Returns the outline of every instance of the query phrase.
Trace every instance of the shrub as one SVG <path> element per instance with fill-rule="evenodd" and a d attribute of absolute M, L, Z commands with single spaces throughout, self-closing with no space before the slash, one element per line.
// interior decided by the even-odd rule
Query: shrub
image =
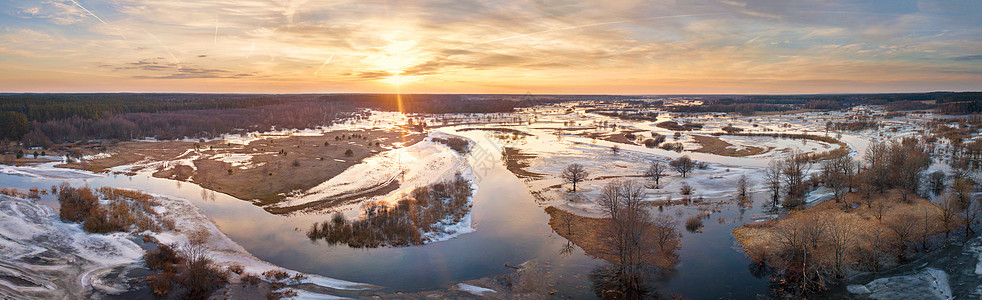
<path fill-rule="evenodd" d="M 256 285 L 260 284 L 262 280 L 259 276 L 249 273 L 247 273 L 241 276 L 241 280 L 243 284 L 243 286 L 247 284 L 255 286 Z"/>
<path fill-rule="evenodd" d="M 703 222 L 701 218 L 698 216 L 689 216 L 691 217 L 687 218 L 685 226 L 687 230 L 691 232 L 695 232 L 700 231 L 703 226 Z"/>
<path fill-rule="evenodd" d="M 88 187 L 80 188 L 76 189 L 64 182 L 61 187 L 58 199 L 61 207 L 60 212 L 60 218 L 62 221 L 79 223 L 85 220 L 87 215 L 94 213 L 98 208 L 98 199 Z"/>
<path fill-rule="evenodd" d="M 681 187 L 680 192 L 683 195 L 691 195 L 694 191 L 694 190 L 691 186 L 686 183 Z"/>
<path fill-rule="evenodd" d="M 349 150 L 346 150 L 344 154 L 346 157 L 350 157 L 353 156 L 354 153 L 353 152 L 351 149 L 347 149 Z"/>
<path fill-rule="evenodd" d="M 146 279 L 154 295 L 159 296 L 163 296 L 168 294 L 172 289 L 173 285 L 175 281 L 176 274 L 172 272 L 161 272 L 161 273 L 153 275 L 148 276 Z"/>
<path fill-rule="evenodd" d="M 241 275 L 244 271 L 244 267 L 241 265 L 236 264 L 228 267 L 228 270 L 233 273 Z"/>
<path fill-rule="evenodd" d="M 280 270 L 269 270 L 261 274 L 268 280 L 271 281 L 281 281 L 290 277 L 290 276 L 287 272 Z"/>
<path fill-rule="evenodd" d="M 162 244 L 157 244 L 156 249 L 146 252 L 143 256 L 146 266 L 152 270 L 167 270 L 171 271 L 175 270 L 177 265 L 183 263 L 183 258 L 180 257 L 172 245 Z"/>
<path fill-rule="evenodd" d="M 470 149 L 470 144 L 466 139 L 458 137 L 451 137 L 447 138 L 434 138 L 431 140 L 445 145 L 452 149 L 461 154 L 465 154 L 469 153 Z"/>
<path fill-rule="evenodd" d="M 184 260 L 181 270 L 178 274 L 178 279 L 182 285 L 186 288 L 186 294 L 181 298 L 190 299 L 206 299 L 216 290 L 222 287 L 227 281 L 228 272 L 213 265 L 212 260 L 205 255 L 205 250 L 200 245 L 190 244 L 182 248 L 181 255 Z"/>

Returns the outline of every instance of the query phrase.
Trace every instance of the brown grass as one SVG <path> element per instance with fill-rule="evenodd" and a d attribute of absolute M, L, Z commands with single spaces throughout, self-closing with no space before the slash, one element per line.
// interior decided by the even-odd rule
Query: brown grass
<path fill-rule="evenodd" d="M 536 155 L 524 152 L 521 149 L 512 147 L 505 147 L 503 153 L 503 159 L 506 164 L 506 168 L 518 177 L 524 179 L 531 179 L 535 180 L 543 178 L 545 174 L 528 171 L 527 169 L 530 165 L 530 161 L 536 157 Z"/>
<path fill-rule="evenodd" d="M 545 210 L 550 216 L 549 224 L 556 233 L 570 241 L 577 246 L 583 249 L 586 254 L 592 257 L 606 260 L 610 262 L 615 262 L 616 258 L 603 249 L 603 239 L 605 235 L 603 228 L 606 228 L 609 219 L 584 217 L 569 213 L 549 205 Z M 648 256 L 647 264 L 658 267 L 668 269 L 674 268 L 678 261 L 678 257 L 675 252 L 680 246 L 680 239 L 670 239 L 668 244 L 664 246 L 665 251 L 659 251 L 658 255 Z M 567 232 L 566 224 L 562 221 L 565 218 L 570 218 L 570 230 Z M 656 230 L 655 226 L 650 226 L 650 230 Z"/>
<path fill-rule="evenodd" d="M 748 255 L 752 257 L 764 253 L 774 253 L 778 250 L 776 227 L 788 222 L 801 222 L 822 214 L 828 213 L 838 222 L 850 222 L 856 230 L 852 232 L 854 243 L 857 247 L 866 248 L 870 245 L 862 243 L 861 235 L 869 229 L 877 227 L 891 235 L 890 230 L 886 225 L 900 217 L 907 216 L 913 216 L 921 220 L 926 212 L 928 218 L 939 219 L 942 212 L 941 208 L 927 199 L 912 195 L 908 195 L 909 204 L 903 202 L 901 194 L 895 190 L 891 190 L 879 195 L 874 195 L 871 203 L 873 208 L 869 208 L 858 193 L 848 193 L 840 204 L 833 201 L 826 201 L 805 209 L 792 212 L 784 219 L 753 223 L 748 223 L 733 230 L 733 234 Z M 930 230 L 931 235 L 944 234 L 942 226 L 936 226 Z M 923 231 L 923 221 L 918 221 L 914 231 Z M 882 220 L 877 218 L 879 205 L 883 205 Z M 845 209 L 851 205 L 859 205 L 855 208 Z M 957 222 L 962 222 L 959 217 Z"/>
<path fill-rule="evenodd" d="M 189 149 L 194 149 L 205 157 L 220 154 L 245 154 L 253 156 L 251 162 L 255 167 L 248 168 L 234 167 L 223 161 L 208 159 L 198 159 L 193 161 L 194 166 L 182 165 L 165 165 L 153 173 L 155 177 L 190 181 L 209 189 L 229 194 L 239 199 L 256 200 L 257 205 L 263 206 L 281 201 L 287 193 L 311 188 L 339 174 L 349 167 L 398 143 L 408 146 L 424 139 L 424 134 L 406 132 L 399 130 L 378 130 L 332 131 L 320 136 L 293 136 L 282 138 L 267 138 L 254 141 L 246 145 L 224 144 L 219 141 L 199 143 L 178 141 L 158 142 L 124 142 L 115 145 L 111 157 L 84 162 L 71 163 L 59 166 L 100 172 L 116 166 L 148 161 L 167 161 L 190 157 L 198 153 L 180 156 Z M 349 157 L 344 154 L 349 148 L 354 153 Z"/>
<path fill-rule="evenodd" d="M 707 153 L 724 156 L 736 157 L 740 157 L 756 155 L 767 152 L 774 147 L 767 149 L 759 147 L 749 146 L 745 146 L 741 149 L 736 149 L 737 147 L 717 137 L 700 135 L 690 135 L 701 145 L 700 149 L 691 150 L 695 152 Z"/>

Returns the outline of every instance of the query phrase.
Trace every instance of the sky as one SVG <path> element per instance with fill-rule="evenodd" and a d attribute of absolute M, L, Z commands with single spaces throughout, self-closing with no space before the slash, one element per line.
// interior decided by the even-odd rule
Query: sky
<path fill-rule="evenodd" d="M 982 0 L 869 1 L 865 0 L 656 0 L 652 1 L 482 0 L 329 1 L 197 0 L 4 0 L 0 2 L 0 92 L 161 92 L 318 93 L 378 92 L 391 93 L 675 94 L 856 93 L 982 90 Z"/>

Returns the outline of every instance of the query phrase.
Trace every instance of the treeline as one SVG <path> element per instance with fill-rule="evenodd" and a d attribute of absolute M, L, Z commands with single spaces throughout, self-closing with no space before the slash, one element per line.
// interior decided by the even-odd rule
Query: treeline
<path fill-rule="evenodd" d="M 240 131 L 267 130 L 274 127 L 278 129 L 300 129 L 326 125 L 352 117 L 358 117 L 353 108 L 325 102 L 290 102 L 281 104 L 229 109 L 210 109 L 188 110 L 154 113 L 131 113 L 115 115 L 100 119 L 87 119 L 77 116 L 63 119 L 32 123 L 32 130 L 22 137 L 25 146 L 31 147 L 36 146 L 47 147 L 54 143 L 64 143 L 85 140 L 123 140 L 145 138 L 153 138 L 161 140 L 186 138 L 214 138 L 222 134 Z"/>
<path fill-rule="evenodd" d="M 406 94 L 402 95 L 390 94 L 339 94 L 320 96 L 320 100 L 330 102 L 349 103 L 356 106 L 386 111 L 400 111 L 406 113 L 431 113 L 435 114 L 446 113 L 483 113 L 512 112 L 517 107 L 523 107 L 541 104 L 538 100 L 485 99 L 481 100 L 467 100 L 463 95 L 425 94 Z"/>
<path fill-rule="evenodd" d="M 947 114 L 965 114 L 982 113 L 982 92 L 933 92 L 929 93 L 881 94 L 810 95 L 786 95 L 727 97 L 703 99 L 703 105 L 693 106 L 670 106 L 665 109 L 677 112 L 727 112 L 749 114 L 756 112 L 781 111 L 797 109 L 814 109 L 833 110 L 846 108 L 858 105 L 885 105 L 887 109 L 892 111 L 907 110 L 935 109 L 936 113 Z M 923 103 L 927 101 L 935 101 L 936 104 Z"/>
<path fill-rule="evenodd" d="M 119 114 L 142 112 L 147 113 L 182 110 L 214 109 L 240 108 L 264 105 L 278 104 L 296 100 L 304 95 L 222 95 L 200 94 L 127 94 L 22 94 L 0 95 L 0 111 L 19 113 L 25 116 L 29 122 L 40 122 L 78 117 L 85 119 L 100 119 Z"/>

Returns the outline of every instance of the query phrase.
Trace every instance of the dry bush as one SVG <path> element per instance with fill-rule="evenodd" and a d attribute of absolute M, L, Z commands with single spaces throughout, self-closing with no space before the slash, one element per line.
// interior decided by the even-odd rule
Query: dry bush
<path fill-rule="evenodd" d="M 243 266 L 238 264 L 233 264 L 235 265 L 228 266 L 227 270 L 228 269 L 231 272 L 238 275 L 242 275 L 244 271 L 244 267 Z"/>
<path fill-rule="evenodd" d="M 690 216 L 690 217 L 686 219 L 685 227 L 688 231 L 693 232 L 699 232 L 703 226 L 703 222 L 701 217 L 697 216 Z"/>
<path fill-rule="evenodd" d="M 286 272 L 281 270 L 269 270 L 261 274 L 269 281 L 282 281 L 290 277 L 289 273 Z"/>
<path fill-rule="evenodd" d="M 161 244 L 157 244 L 156 249 L 146 252 L 143 257 L 146 265 L 152 270 L 165 270 L 172 271 L 176 270 L 176 266 L 183 263 L 184 259 L 177 252 L 174 245 Z"/>
<path fill-rule="evenodd" d="M 148 276 L 146 279 L 154 295 L 159 296 L 164 296 L 168 294 L 172 289 L 175 282 L 176 273 L 171 272 L 161 272 L 161 273 L 153 275 Z"/>
<path fill-rule="evenodd" d="M 255 286 L 260 284 L 263 280 L 258 276 L 254 274 L 248 273 L 244 273 L 240 278 L 244 287 L 246 284 Z"/>
<path fill-rule="evenodd" d="M 450 137 L 448 138 L 432 138 L 432 141 L 443 144 L 461 154 L 465 154 L 469 153 L 470 149 L 470 144 L 466 139 L 458 137 Z"/>
<path fill-rule="evenodd" d="M 96 233 L 127 232 L 132 230 L 143 231 L 148 230 L 158 232 L 162 229 L 161 224 L 167 224 L 163 218 L 157 214 L 153 207 L 161 204 L 155 198 L 145 193 L 104 187 L 97 190 L 99 197 L 110 201 L 109 205 L 102 205 L 93 190 L 87 187 L 75 188 L 65 183 L 59 188 L 60 217 L 62 221 L 82 223 L 85 232 Z M 168 224 L 167 228 L 173 228 L 172 224 Z"/>
<path fill-rule="evenodd" d="M 363 208 L 363 219 L 348 221 L 342 214 L 335 214 L 329 222 L 316 223 L 308 230 L 307 235 L 311 240 L 323 239 L 330 244 L 346 244 L 352 247 L 369 247 L 418 245 L 425 242 L 424 233 L 441 233 L 444 226 L 459 223 L 470 211 L 469 200 L 473 191 L 469 182 L 458 173 L 454 179 L 414 189 L 407 197 L 398 201 L 395 205 L 389 206 L 381 202 L 368 203 Z"/>
<path fill-rule="evenodd" d="M 206 299 L 216 290 L 227 284 L 228 273 L 227 271 L 214 265 L 212 260 L 208 257 L 205 250 L 201 245 L 189 244 L 182 247 L 180 254 L 185 259 L 178 274 L 178 280 L 182 284 L 186 291 L 182 298 L 189 299 Z"/>

